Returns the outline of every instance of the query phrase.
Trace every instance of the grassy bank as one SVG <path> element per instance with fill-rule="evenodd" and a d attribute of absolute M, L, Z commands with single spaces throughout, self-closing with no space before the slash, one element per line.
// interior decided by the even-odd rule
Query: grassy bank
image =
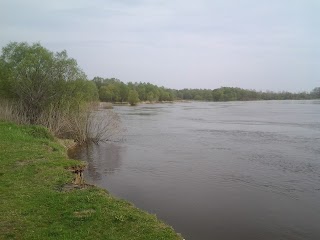
<path fill-rule="evenodd" d="M 0 177 L 1 181 L 0 188 L 0 239 L 112 239 L 116 240 L 127 239 L 182 239 L 172 229 L 160 221 L 154 216 L 137 209 L 129 203 L 112 197 L 106 191 L 94 187 L 76 188 L 71 184 L 75 175 L 69 170 L 82 164 L 78 161 L 67 159 L 66 150 L 53 139 L 44 128 L 36 127 L 20 126 L 0 121 Z"/>

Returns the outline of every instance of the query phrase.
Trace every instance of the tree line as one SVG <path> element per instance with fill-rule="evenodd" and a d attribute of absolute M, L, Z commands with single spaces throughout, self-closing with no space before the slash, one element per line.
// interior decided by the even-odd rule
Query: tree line
<path fill-rule="evenodd" d="M 130 82 L 126 84 L 118 79 L 114 78 L 108 78 L 94 77 L 93 80 L 97 87 L 98 88 L 100 101 L 113 102 L 128 102 L 133 105 L 140 101 L 158 102 L 167 101 L 172 101 L 176 99 L 175 92 L 174 90 L 167 89 L 163 87 L 159 87 L 150 83 L 134 83 Z"/>
<path fill-rule="evenodd" d="M 242 101 L 265 100 L 303 100 L 320 98 L 320 88 L 316 88 L 310 92 L 305 92 L 293 93 L 285 91 L 281 92 L 265 91 L 267 92 L 253 90 L 249 90 L 235 87 L 222 87 L 217 89 L 212 90 L 208 89 L 189 89 L 177 90 L 177 95 L 178 99 L 190 100 L 211 101 Z"/>
<path fill-rule="evenodd" d="M 233 87 L 223 87 L 216 89 L 184 89 L 180 90 L 170 89 L 151 84 L 152 83 L 134 83 L 130 82 L 126 84 L 118 79 L 114 78 L 108 78 L 94 77 L 93 81 L 98 88 L 100 101 L 113 102 L 129 102 L 133 105 L 140 101 L 158 102 L 180 100 L 212 101 L 241 101 L 264 100 L 303 100 L 320 98 L 320 88 L 315 88 L 310 92 L 301 92 L 297 93 L 285 92 L 286 91 L 280 92 L 247 90 L 245 89 Z"/>
<path fill-rule="evenodd" d="M 266 92 L 229 87 L 223 87 L 216 89 L 185 89 L 179 90 L 162 87 L 150 83 L 140 82 L 131 82 L 125 83 L 115 78 L 109 78 L 95 77 L 90 81 L 86 75 L 80 68 L 75 59 L 69 58 L 66 51 L 63 51 L 54 53 L 45 48 L 38 43 L 33 44 L 12 42 L 3 48 L 0 58 L 0 100 L 5 99 L 19 106 L 19 110 L 30 123 L 37 123 L 40 118 L 54 112 L 68 112 L 77 111 L 89 103 L 98 100 L 108 102 L 129 102 L 132 106 L 141 101 L 158 102 L 180 100 L 217 101 L 235 101 L 268 100 L 309 99 L 320 98 L 320 88 L 318 87 L 310 92 L 291 93 L 289 92 Z"/>

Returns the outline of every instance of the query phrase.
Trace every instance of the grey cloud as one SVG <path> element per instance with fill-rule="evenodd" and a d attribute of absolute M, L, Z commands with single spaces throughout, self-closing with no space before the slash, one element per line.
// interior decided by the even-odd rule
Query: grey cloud
<path fill-rule="evenodd" d="M 39 41 L 47 47 L 55 51 L 65 49 L 76 59 L 89 76 L 117 77 L 124 81 L 148 81 L 161 85 L 178 88 L 188 87 L 207 88 L 216 88 L 222 85 L 261 89 L 298 91 L 311 89 L 319 84 L 320 71 L 318 67 L 320 60 L 320 23 L 320 2 L 315 0 L 303 1 L 299 0 L 265 1 L 243 0 L 218 0 L 214 1 L 204 0 L 195 1 L 187 0 L 164 0 L 160 1 L 142 0 L 97 0 L 89 1 L 81 0 L 64 1 L 60 0 L 49 2 L 37 0 L 23 1 L 11 0 L 6 3 L 0 2 L 2 36 L 0 40 L 0 47 L 11 41 Z"/>

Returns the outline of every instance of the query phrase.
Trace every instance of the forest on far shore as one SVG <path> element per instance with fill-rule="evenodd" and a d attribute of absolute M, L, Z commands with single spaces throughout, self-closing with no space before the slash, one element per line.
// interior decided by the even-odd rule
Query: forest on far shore
<path fill-rule="evenodd" d="M 125 83 L 115 78 L 107 78 L 95 77 L 92 79 L 88 79 L 86 74 L 78 65 L 76 60 L 68 57 L 67 51 L 53 52 L 45 48 L 39 43 L 30 44 L 25 42 L 12 42 L 3 48 L 0 57 L 0 99 L 14 105 L 16 112 L 20 112 L 27 119 L 33 123 L 38 122 L 39 118 L 46 114 L 62 111 L 64 115 L 66 111 L 76 110 L 98 100 L 106 102 L 114 102 L 129 103 L 134 105 L 141 101 L 156 102 L 183 100 L 210 101 L 241 101 L 264 100 L 296 100 L 315 99 L 320 98 L 320 87 L 316 87 L 312 91 L 308 92 L 291 93 L 286 91 L 280 92 L 248 90 L 235 87 L 221 87 L 217 89 L 185 89 L 179 90 L 162 87 L 150 83 L 140 82 L 131 82 Z"/>
<path fill-rule="evenodd" d="M 130 82 L 126 84 L 118 79 L 114 78 L 108 78 L 94 77 L 93 80 L 97 87 L 99 92 L 99 97 L 101 101 L 112 102 L 136 102 L 143 101 L 156 102 L 180 100 L 214 101 L 241 101 L 264 100 L 303 100 L 320 98 L 320 87 L 316 87 L 310 92 L 305 92 L 293 93 L 285 91 L 281 92 L 277 92 L 267 91 L 265 92 L 253 90 L 249 90 L 236 87 L 223 87 L 216 89 L 186 89 L 178 90 L 162 87 L 149 83 L 136 82 L 134 83 Z"/>

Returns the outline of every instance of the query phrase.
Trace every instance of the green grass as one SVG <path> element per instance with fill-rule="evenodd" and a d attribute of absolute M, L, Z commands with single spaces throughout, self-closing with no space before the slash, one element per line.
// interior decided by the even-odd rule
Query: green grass
<path fill-rule="evenodd" d="M 74 175 L 67 169 L 84 164 L 78 161 L 68 159 L 64 148 L 56 142 L 46 130 L 40 127 L 32 126 L 20 126 L 0 121 L 0 239 L 83 239 L 104 239 L 121 240 L 148 239 L 152 240 L 169 239 L 182 239 L 173 229 L 160 221 L 154 216 L 138 209 L 128 202 L 114 198 L 107 191 L 94 187 L 88 187 L 80 189 L 72 189 L 66 190 L 65 185 L 71 183 Z"/>

